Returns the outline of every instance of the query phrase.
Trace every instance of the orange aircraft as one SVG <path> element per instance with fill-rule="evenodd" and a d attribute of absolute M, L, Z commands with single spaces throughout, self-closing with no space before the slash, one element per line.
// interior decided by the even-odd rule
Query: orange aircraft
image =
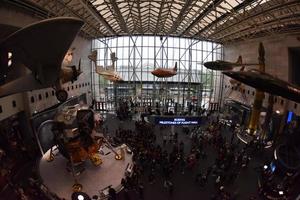
<path fill-rule="evenodd" d="M 158 68 L 151 72 L 154 76 L 161 78 L 166 78 L 174 76 L 177 74 L 177 62 L 175 62 L 175 67 L 171 69 L 159 68 Z"/>

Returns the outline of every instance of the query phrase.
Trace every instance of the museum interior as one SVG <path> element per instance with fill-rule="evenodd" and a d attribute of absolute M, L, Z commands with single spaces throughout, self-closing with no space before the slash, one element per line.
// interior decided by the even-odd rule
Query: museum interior
<path fill-rule="evenodd" d="M 300 0 L 0 0 L 0 200 L 202 200 L 300 200 Z"/>

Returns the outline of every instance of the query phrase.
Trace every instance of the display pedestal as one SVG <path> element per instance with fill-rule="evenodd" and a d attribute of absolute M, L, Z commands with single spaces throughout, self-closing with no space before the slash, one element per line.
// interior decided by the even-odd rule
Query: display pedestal
<path fill-rule="evenodd" d="M 104 146 L 102 150 L 105 154 L 100 156 L 103 162 L 100 166 L 96 167 L 88 160 L 84 163 L 85 169 L 80 175 L 76 176 L 78 181 L 83 187 L 82 191 L 86 193 L 90 196 L 97 195 L 99 196 L 106 189 L 110 186 L 116 190 L 117 192 L 121 190 L 121 179 L 125 177 L 125 173 L 132 165 L 132 154 L 129 154 L 125 151 L 124 159 L 120 160 L 115 160 L 115 154 L 111 150 Z M 73 192 L 72 190 L 72 186 L 74 183 L 74 179 L 71 173 L 66 169 L 68 160 L 59 153 L 54 156 L 54 160 L 52 162 L 48 162 L 47 160 L 51 151 L 49 149 L 43 156 L 39 163 L 39 169 L 40 175 L 43 181 L 44 185 L 46 185 L 50 191 L 56 194 L 61 198 L 70 199 Z M 114 148 L 118 152 L 120 147 Z"/>

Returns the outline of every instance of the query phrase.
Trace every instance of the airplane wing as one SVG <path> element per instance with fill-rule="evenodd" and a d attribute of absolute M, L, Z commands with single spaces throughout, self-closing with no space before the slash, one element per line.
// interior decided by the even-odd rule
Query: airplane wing
<path fill-rule="evenodd" d="M 46 86 L 44 85 L 43 85 L 37 81 L 36 80 L 33 74 L 27 74 L 6 84 L 0 87 L 0 98 L 6 96 L 14 94 L 28 91 L 32 90 L 41 89 L 46 87 L 50 87 L 51 85 Z"/>
<path fill-rule="evenodd" d="M 37 80 L 46 85 L 52 84 L 57 81 L 63 59 L 75 37 L 83 24 L 84 23 L 80 19 L 68 17 L 59 17 L 41 21 L 30 25 L 17 31 L 4 40 L 0 45 L 0 49 L 1 53 L 6 52 L 12 52 L 13 62 L 18 62 L 23 64 L 31 70 Z"/>
<path fill-rule="evenodd" d="M 300 87 L 294 85 L 290 83 L 270 75 L 266 73 L 255 70 L 250 70 L 252 71 L 230 71 L 224 72 L 222 73 L 236 80 L 255 88 L 271 94 L 278 95 L 296 102 L 300 102 Z"/>

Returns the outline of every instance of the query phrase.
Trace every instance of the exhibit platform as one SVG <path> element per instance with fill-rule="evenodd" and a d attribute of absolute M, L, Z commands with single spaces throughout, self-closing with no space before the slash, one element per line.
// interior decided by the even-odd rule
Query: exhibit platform
<path fill-rule="evenodd" d="M 132 154 L 125 150 L 124 159 L 118 160 L 115 159 L 115 154 L 107 147 L 105 146 L 101 149 L 102 153 L 101 158 L 103 163 L 98 167 L 93 165 L 89 160 L 85 161 L 84 166 L 85 170 L 80 174 L 76 176 L 77 180 L 82 186 L 82 191 L 86 193 L 91 197 L 95 195 L 100 196 L 104 196 L 108 194 L 108 187 L 110 186 L 116 190 L 117 192 L 121 190 L 121 179 L 125 177 L 125 173 L 131 173 L 133 165 L 132 160 Z M 39 172 L 45 186 L 47 186 L 49 190 L 57 195 L 61 198 L 66 198 L 64 199 L 70 200 L 73 192 L 72 187 L 75 182 L 71 172 L 67 171 L 67 164 L 68 160 L 59 153 L 58 150 L 54 151 L 55 156 L 53 161 L 49 162 L 48 159 L 50 154 L 50 150 L 44 154 L 39 163 Z M 115 151 L 119 152 L 121 147 L 120 145 L 119 147 L 115 148 Z"/>

